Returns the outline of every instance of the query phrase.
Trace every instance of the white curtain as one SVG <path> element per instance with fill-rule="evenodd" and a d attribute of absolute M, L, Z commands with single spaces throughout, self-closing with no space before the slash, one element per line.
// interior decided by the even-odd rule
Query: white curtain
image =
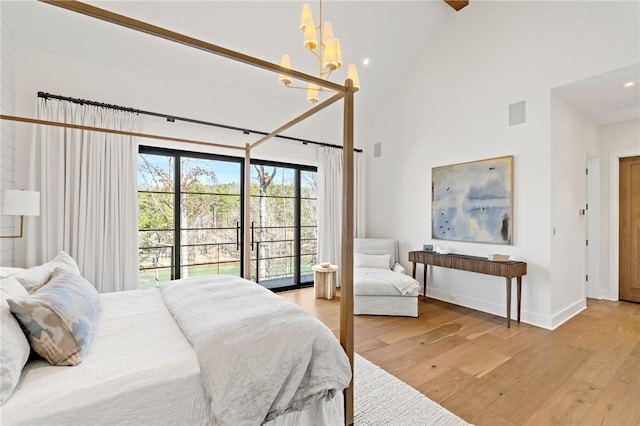
<path fill-rule="evenodd" d="M 363 238 L 366 236 L 365 229 L 365 210 L 366 206 L 365 201 L 365 197 L 366 191 L 365 186 L 366 182 L 365 165 L 365 160 L 363 152 L 354 152 L 354 182 L 355 186 L 354 197 L 355 231 L 355 238 Z"/>
<path fill-rule="evenodd" d="M 41 191 L 41 215 L 29 221 L 26 234 L 27 265 L 32 266 L 51 260 L 62 249 L 76 259 L 82 275 L 101 292 L 111 292 L 138 288 L 137 193 L 137 162 L 138 144 L 134 137 L 48 126 L 36 126 L 29 150 L 29 187 Z M 50 101 L 38 98 L 36 118 L 40 119 L 134 132 L 138 129 L 138 117 L 131 113 L 61 101 Z"/>
<path fill-rule="evenodd" d="M 320 147 L 318 151 L 318 172 L 317 176 L 318 204 L 318 262 L 329 262 L 340 266 L 342 241 L 341 227 L 342 213 L 342 179 L 343 175 L 342 162 L 342 149 L 328 147 Z M 354 156 L 354 183 L 355 237 L 365 237 L 364 211 L 365 205 L 365 178 L 363 154 L 356 152 Z"/>

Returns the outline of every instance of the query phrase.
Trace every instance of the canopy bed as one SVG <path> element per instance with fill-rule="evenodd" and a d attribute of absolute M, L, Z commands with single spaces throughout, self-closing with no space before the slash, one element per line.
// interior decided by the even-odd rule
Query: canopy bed
<path fill-rule="evenodd" d="M 43 125 L 119 134 L 185 143 L 205 145 L 244 151 L 245 156 L 244 165 L 244 207 L 243 216 L 246 224 L 250 222 L 249 197 L 251 151 L 275 136 L 338 101 L 344 99 L 343 131 L 342 230 L 342 249 L 340 269 L 341 293 L 340 324 L 340 344 L 346 354 L 353 374 L 353 266 L 354 210 L 354 159 L 353 140 L 354 94 L 358 89 L 349 78 L 343 85 L 287 68 L 178 33 L 83 3 L 75 1 L 43 0 L 43 2 L 104 21 L 233 60 L 317 85 L 324 90 L 335 92 L 332 96 L 252 143 L 248 143 L 243 147 L 206 141 L 130 132 L 125 132 L 109 129 L 6 115 L 1 115 L 0 119 Z M 344 391 L 344 420 L 346 424 L 353 424 L 353 388 L 350 384 Z M 250 259 L 250 228 L 245 226 L 243 237 L 243 249 L 245 259 Z M 111 305 L 114 312 L 124 309 L 117 302 L 118 296 L 111 296 L 105 300 L 105 305 Z M 249 262 L 244 263 L 243 276 L 249 277 Z M 157 296 L 141 296 L 137 299 L 152 299 Z M 193 371 L 185 373 L 184 379 L 188 381 L 188 377 Z M 154 302 L 143 300 L 143 304 L 149 305 Z M 193 353 L 186 356 L 193 358 Z"/>

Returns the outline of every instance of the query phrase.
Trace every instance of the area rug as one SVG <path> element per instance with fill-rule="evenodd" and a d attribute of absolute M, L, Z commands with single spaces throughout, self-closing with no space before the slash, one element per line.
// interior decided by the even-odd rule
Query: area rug
<path fill-rule="evenodd" d="M 354 368 L 354 426 L 416 426 L 429 425 L 446 426 L 469 425 L 465 421 L 431 400 L 413 388 L 357 354 L 354 354 L 355 363 Z"/>

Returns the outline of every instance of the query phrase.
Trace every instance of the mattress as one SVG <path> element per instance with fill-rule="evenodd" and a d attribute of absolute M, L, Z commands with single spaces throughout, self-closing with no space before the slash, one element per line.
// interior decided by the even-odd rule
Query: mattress
<path fill-rule="evenodd" d="M 193 425 L 206 423 L 209 412 L 208 403 L 201 386 L 198 364 L 195 353 L 166 308 L 159 290 L 150 289 L 103 294 L 103 311 L 89 355 L 83 362 L 73 367 L 55 367 L 42 360 L 31 360 L 24 369 L 19 383 L 12 396 L 0 409 L 0 424 L 67 424 L 82 425 L 117 424 L 122 425 L 148 423 L 172 425 Z"/>
<path fill-rule="evenodd" d="M 0 425 L 24 424 L 43 425 L 209 425 L 209 403 L 201 386 L 200 370 L 195 352 L 166 307 L 159 289 L 148 289 L 103 294 L 103 312 L 89 354 L 83 362 L 74 367 L 56 367 L 40 359 L 30 361 L 22 372 L 21 380 L 10 398 L 0 409 Z M 287 413 L 269 422 L 267 426 L 300 425 L 344 425 L 342 393 L 328 401 L 324 400 L 302 412 Z"/>

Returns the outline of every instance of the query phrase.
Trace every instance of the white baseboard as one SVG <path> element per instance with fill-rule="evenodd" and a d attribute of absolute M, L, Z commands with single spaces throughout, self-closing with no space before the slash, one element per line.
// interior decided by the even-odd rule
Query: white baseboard
<path fill-rule="evenodd" d="M 617 296 L 618 295 L 611 295 L 609 291 L 604 289 L 602 290 L 601 291 L 601 299 L 603 299 L 613 301 L 617 301 L 619 300 Z"/>
<path fill-rule="evenodd" d="M 583 310 L 587 308 L 585 299 L 576 302 L 557 313 L 552 317 L 552 330 L 558 327 L 571 318 L 576 315 Z"/>
<path fill-rule="evenodd" d="M 467 307 L 502 317 L 506 317 L 506 311 L 504 305 L 469 297 L 465 295 L 453 294 L 437 289 L 427 288 L 427 295 L 432 298 Z M 551 317 L 521 310 L 521 321 L 526 323 L 547 329 L 552 329 L 553 320 Z M 511 317 L 512 321 L 517 319 L 517 305 L 516 307 L 515 297 L 512 301 L 512 308 Z"/>

